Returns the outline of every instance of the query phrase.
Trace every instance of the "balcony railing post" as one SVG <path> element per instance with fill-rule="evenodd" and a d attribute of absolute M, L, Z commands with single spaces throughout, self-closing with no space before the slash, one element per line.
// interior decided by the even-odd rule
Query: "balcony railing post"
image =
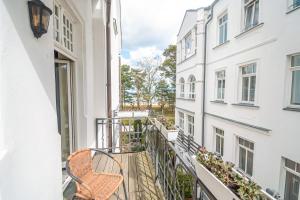
<path fill-rule="evenodd" d="M 98 140 L 99 138 L 97 137 L 99 137 L 98 133 L 99 135 L 98 130 L 99 132 L 98 127 L 98 120 L 97 118 L 95 122 L 96 124 L 96 128 L 95 141 L 96 139 L 95 143 L 95 147 L 98 148 L 99 148 Z"/>

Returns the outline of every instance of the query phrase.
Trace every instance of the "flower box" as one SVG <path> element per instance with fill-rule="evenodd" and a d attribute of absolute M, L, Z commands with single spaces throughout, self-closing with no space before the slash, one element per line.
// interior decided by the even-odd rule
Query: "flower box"
<path fill-rule="evenodd" d="M 156 119 L 154 119 L 155 126 L 156 126 L 158 130 L 160 130 L 163 135 L 165 136 L 168 141 L 172 141 L 176 140 L 178 134 L 178 130 L 168 130 L 161 122 Z"/>
<path fill-rule="evenodd" d="M 192 156 L 192 162 L 195 168 L 195 169 L 197 176 L 203 183 L 208 189 L 216 198 L 216 199 L 229 200 L 239 200 L 240 198 L 236 195 L 226 186 L 213 174 L 204 166 L 200 163 L 198 161 L 196 157 L 197 156 Z"/>

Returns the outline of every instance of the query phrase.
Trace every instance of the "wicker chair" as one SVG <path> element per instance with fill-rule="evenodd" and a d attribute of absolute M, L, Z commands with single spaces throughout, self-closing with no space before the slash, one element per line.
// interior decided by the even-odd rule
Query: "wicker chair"
<path fill-rule="evenodd" d="M 98 149 L 85 149 L 83 150 L 77 151 L 70 155 L 68 158 L 66 165 L 67 172 L 72 179 L 76 182 L 77 191 L 75 197 L 86 200 L 106 200 L 110 198 L 115 193 L 119 186 L 123 183 L 125 198 L 127 200 L 127 194 L 123 175 L 123 171 L 121 163 L 119 162 L 113 157 L 107 153 L 102 151 Z M 96 173 L 92 168 L 92 151 L 103 154 L 114 160 L 118 164 L 120 168 L 120 174 L 104 173 Z"/>

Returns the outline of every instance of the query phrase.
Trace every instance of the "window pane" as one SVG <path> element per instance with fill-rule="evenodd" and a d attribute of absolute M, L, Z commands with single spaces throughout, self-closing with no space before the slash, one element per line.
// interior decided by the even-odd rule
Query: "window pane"
<path fill-rule="evenodd" d="M 255 13 L 254 14 L 253 25 L 257 25 L 258 24 L 259 12 L 259 2 L 258 0 L 255 4 L 255 12 L 254 10 Z"/>
<path fill-rule="evenodd" d="M 300 164 L 298 162 L 296 171 L 299 173 L 300 173 Z"/>
<path fill-rule="evenodd" d="M 245 162 L 246 164 L 246 150 L 243 148 L 239 147 L 239 168 L 244 171 L 246 171 Z"/>
<path fill-rule="evenodd" d="M 293 161 L 289 159 L 285 159 L 285 166 L 293 170 L 295 170 L 296 166 L 296 163 Z"/>
<path fill-rule="evenodd" d="M 221 152 L 220 153 L 222 157 L 224 153 L 224 138 L 219 139 L 221 140 L 220 143 L 221 141 L 221 146 L 220 149 L 221 147 Z"/>
<path fill-rule="evenodd" d="M 294 104 L 300 104 L 300 70 L 296 71 L 293 71 L 292 76 L 292 88 L 291 103 Z"/>
<path fill-rule="evenodd" d="M 292 56 L 291 61 L 291 65 L 292 67 L 299 66 L 300 66 L 300 55 L 294 55 L 296 56 Z M 299 1 L 300 3 L 300 0 Z"/>
<path fill-rule="evenodd" d="M 248 101 L 248 95 L 249 81 L 249 77 L 243 77 L 242 82 L 242 100 L 244 101 Z"/>
<path fill-rule="evenodd" d="M 220 148 L 220 137 L 218 136 L 216 136 L 216 152 L 221 153 Z"/>
<path fill-rule="evenodd" d="M 251 176 L 252 176 L 253 170 L 253 153 L 249 151 L 247 153 L 247 169 L 246 173 L 250 175 Z"/>
<path fill-rule="evenodd" d="M 246 23 L 245 28 L 247 29 L 251 27 L 252 25 L 252 16 L 253 10 L 252 12 L 253 8 L 253 4 L 247 7 L 246 8 Z"/>
<path fill-rule="evenodd" d="M 250 99 L 248 100 L 253 101 L 255 100 L 255 90 L 256 80 L 256 76 L 253 76 L 249 79 L 251 79 L 250 84 Z"/>

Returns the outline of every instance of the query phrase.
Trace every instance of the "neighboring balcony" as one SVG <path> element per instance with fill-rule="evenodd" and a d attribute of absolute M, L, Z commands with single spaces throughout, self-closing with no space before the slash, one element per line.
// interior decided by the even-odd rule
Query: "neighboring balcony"
<path fill-rule="evenodd" d="M 228 175 L 221 165 L 212 164 L 209 167 L 205 166 L 213 160 L 215 164 L 220 159 L 217 155 L 210 154 L 206 157 L 203 153 L 203 149 L 189 137 L 184 135 L 180 130 L 176 138 L 169 139 L 167 135 L 168 133 L 156 119 L 141 117 L 133 118 L 96 119 L 96 132 L 97 148 L 109 153 L 118 160 L 123 163 L 125 186 L 128 195 L 128 199 L 153 199 L 184 200 L 188 199 L 211 200 L 215 200 L 220 199 L 224 200 L 243 199 L 240 194 L 220 180 L 220 175 L 216 175 L 214 170 L 219 169 L 224 175 Z M 93 158 L 93 167 L 96 172 L 118 172 L 118 167 L 107 157 L 101 154 L 95 154 Z M 255 192 L 260 194 L 256 200 L 274 200 L 273 198 L 260 189 L 257 185 L 253 183 Z M 65 192 L 65 199 L 71 198 L 75 190 L 73 181 Z M 124 190 L 122 187 L 117 192 L 111 199 L 125 199 Z M 112 147 L 108 146 L 106 134 L 108 130 L 112 130 Z M 246 185 L 251 180 L 244 180 Z M 234 168 L 230 172 L 235 173 Z M 242 182 L 244 177 L 240 176 Z M 203 164 L 204 160 L 206 164 Z"/>

